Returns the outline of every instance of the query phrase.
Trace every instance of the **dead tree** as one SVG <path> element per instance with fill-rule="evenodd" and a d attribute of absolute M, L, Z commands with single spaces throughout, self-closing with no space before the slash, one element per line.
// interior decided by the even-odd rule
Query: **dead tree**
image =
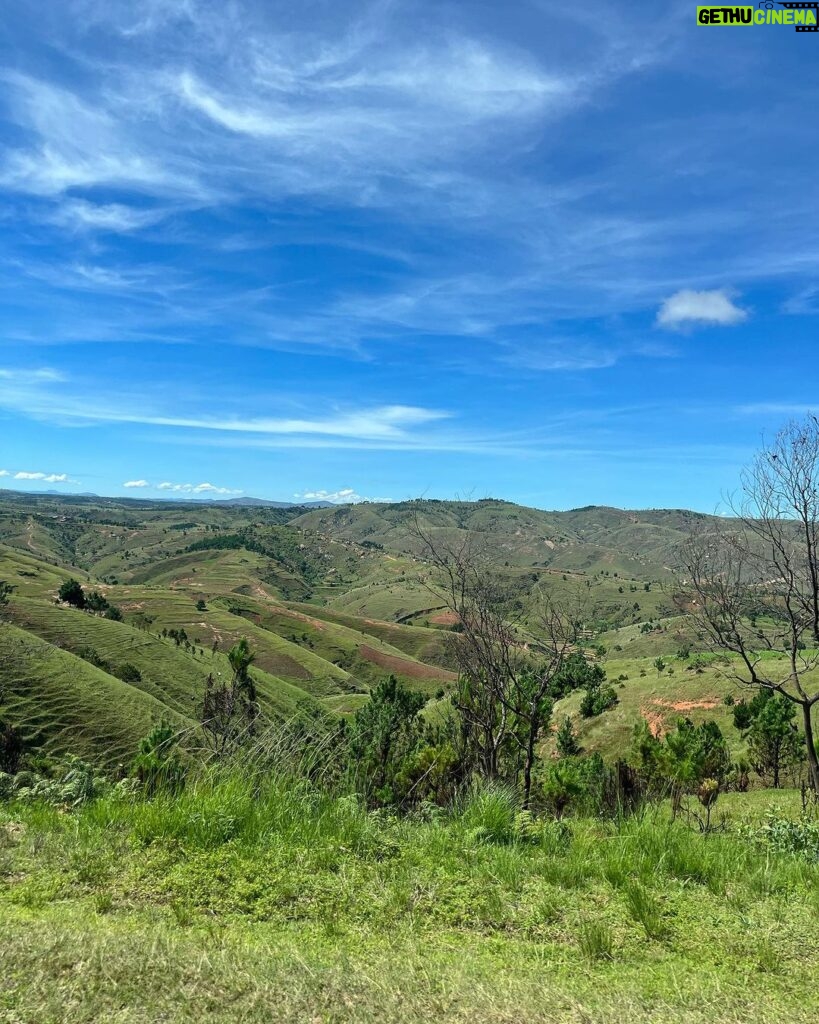
<path fill-rule="evenodd" d="M 814 706 L 819 702 L 819 684 L 809 676 L 819 665 L 819 422 L 813 415 L 803 422 L 789 424 L 759 453 L 742 477 L 742 497 L 733 503 L 734 521 L 698 524 L 683 547 L 676 598 L 714 648 L 736 655 L 727 671 L 742 685 L 775 691 L 801 708 L 811 789 L 819 796 L 819 769 L 812 718 Z M 764 654 L 775 651 L 785 654 L 785 664 Z"/>
<path fill-rule="evenodd" d="M 452 700 L 460 718 L 464 747 L 475 768 L 485 779 L 496 779 L 501 773 L 501 754 L 510 747 L 518 749 L 522 760 L 524 808 L 529 806 L 538 742 L 550 719 L 553 702 L 551 683 L 561 669 L 577 638 L 579 618 L 545 599 L 540 618 L 536 653 L 526 650 L 518 632 L 519 618 L 512 610 L 492 557 L 478 535 L 467 532 L 453 539 L 424 527 L 416 511 L 413 528 L 435 577 L 427 585 L 457 618 L 457 632 L 453 639 L 453 653 L 460 674 Z"/>

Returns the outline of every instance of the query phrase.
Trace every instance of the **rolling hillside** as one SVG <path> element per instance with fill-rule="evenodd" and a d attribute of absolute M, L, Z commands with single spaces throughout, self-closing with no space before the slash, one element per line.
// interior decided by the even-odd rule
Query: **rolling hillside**
<path fill-rule="evenodd" d="M 605 646 L 605 665 L 621 696 L 616 713 L 579 727 L 587 748 L 617 754 L 639 717 L 664 722 L 686 707 L 693 718 L 729 714 L 720 702 L 730 688 L 718 671 L 690 672 L 682 662 L 659 680 L 650 662 L 659 654 L 671 659 L 692 641 L 682 620 L 675 617 L 666 583 L 676 547 L 695 514 L 681 511 L 626 512 L 602 507 L 548 513 L 503 502 L 416 502 L 309 509 L 197 503 L 168 503 L 4 494 L 0 499 L 0 576 L 16 588 L 0 629 L 0 713 L 50 749 L 78 749 L 116 760 L 128 756 L 153 722 L 165 717 L 192 729 L 199 715 L 206 677 L 228 674 L 226 650 L 246 636 L 256 655 L 253 671 L 264 713 L 272 717 L 348 713 L 365 701 L 368 690 L 389 673 L 428 698 L 437 698 L 453 684 L 452 619 L 438 595 L 414 533 L 414 516 L 437 537 L 478 536 L 492 552 L 515 597 L 522 630 L 536 637 L 538 601 L 545 591 L 561 599 L 584 591 L 590 598 L 589 636 Z M 122 622 L 74 609 L 55 601 L 60 584 L 70 577 L 101 593 L 122 612 Z M 577 714 L 571 699 L 560 713 Z"/>

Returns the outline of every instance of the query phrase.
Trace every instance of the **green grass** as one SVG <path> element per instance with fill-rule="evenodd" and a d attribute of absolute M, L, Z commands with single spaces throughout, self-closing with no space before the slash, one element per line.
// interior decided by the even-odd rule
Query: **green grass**
<path fill-rule="evenodd" d="M 532 837 L 517 839 L 514 803 L 500 790 L 476 796 L 460 810 L 428 822 L 368 813 L 349 797 L 335 797 L 277 775 L 260 784 L 238 777 L 202 779 L 185 795 L 146 802 L 106 797 L 69 815 L 33 805 L 0 807 L 0 935 L 5 955 L 0 984 L 0 1018 L 22 1024 L 167 1021 L 497 1022 L 763 1022 L 810 1021 L 819 1009 L 814 973 L 819 955 L 819 866 L 753 846 L 735 833 L 704 837 L 668 820 L 663 810 L 619 823 L 581 819 L 540 825 Z"/>
<path fill-rule="evenodd" d="M 42 744 L 46 750 L 57 753 L 70 751 L 86 757 L 103 758 L 111 765 L 132 760 L 139 740 L 159 719 L 166 718 L 184 728 L 192 728 L 193 722 L 150 693 L 117 679 L 79 658 L 13 626 L 0 624 L 0 715 L 20 727 L 28 741 Z"/>

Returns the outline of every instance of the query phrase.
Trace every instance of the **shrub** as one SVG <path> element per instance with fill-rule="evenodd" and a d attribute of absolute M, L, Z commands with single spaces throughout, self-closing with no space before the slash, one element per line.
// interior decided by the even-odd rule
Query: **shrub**
<path fill-rule="evenodd" d="M 585 718 L 595 717 L 618 703 L 619 699 L 615 690 L 611 685 L 607 684 L 603 686 L 598 685 L 590 686 L 586 691 L 580 703 L 580 715 Z"/>
<path fill-rule="evenodd" d="M 563 757 L 574 756 L 580 753 L 580 747 L 573 729 L 570 716 L 565 716 L 556 734 L 556 745 L 558 753 Z"/>
<path fill-rule="evenodd" d="M 30 802 L 43 802 L 58 806 L 66 806 L 77 807 L 98 797 L 109 788 L 109 782 L 94 766 L 73 755 L 69 755 L 53 765 L 50 775 L 43 775 L 30 772 L 18 773 L 15 779 L 15 796 L 18 800 Z"/>
<path fill-rule="evenodd" d="M 745 835 L 754 840 L 766 843 L 778 851 L 795 854 L 811 862 L 819 862 L 819 821 L 806 816 L 798 820 L 780 817 L 774 812 L 770 812 L 765 816 L 763 826 L 744 830 Z"/>
<path fill-rule="evenodd" d="M 68 579 L 60 587 L 58 591 L 58 596 L 59 600 L 74 607 L 81 609 L 86 606 L 86 601 L 83 589 L 79 582 L 73 579 Z"/>
<path fill-rule="evenodd" d="M 142 678 L 140 670 L 131 663 L 125 663 L 116 670 L 115 675 L 124 682 L 133 683 L 141 682 Z"/>
<path fill-rule="evenodd" d="M 158 725 L 140 742 L 139 751 L 133 763 L 132 770 L 142 786 L 149 795 L 163 789 L 174 791 L 181 789 L 184 784 L 186 772 L 178 747 L 179 736 L 169 722 L 163 721 Z"/>
<path fill-rule="evenodd" d="M 21 762 L 24 748 L 22 734 L 11 724 L 0 720 L 0 771 L 12 775 L 17 772 Z"/>

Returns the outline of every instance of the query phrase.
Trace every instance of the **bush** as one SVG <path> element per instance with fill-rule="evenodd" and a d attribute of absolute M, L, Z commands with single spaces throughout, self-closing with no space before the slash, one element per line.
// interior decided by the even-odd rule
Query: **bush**
<path fill-rule="evenodd" d="M 115 675 L 124 682 L 133 683 L 141 682 L 142 678 L 140 670 L 131 663 L 125 663 L 116 670 Z"/>
<path fill-rule="evenodd" d="M 559 754 L 563 757 L 574 756 L 580 753 L 580 747 L 573 729 L 570 716 L 565 716 L 561 725 L 557 731 L 556 736 L 556 747 Z"/>
<path fill-rule="evenodd" d="M 152 730 L 140 743 L 139 750 L 132 767 L 134 774 L 147 793 L 151 795 L 162 789 L 173 792 L 181 789 L 185 782 L 186 770 L 178 748 L 179 736 L 170 723 L 163 721 Z"/>
<path fill-rule="evenodd" d="M 58 596 L 59 600 L 74 607 L 81 609 L 85 608 L 86 604 L 86 598 L 82 587 L 79 582 L 73 579 L 68 579 L 60 587 L 58 591 Z"/>
<path fill-rule="evenodd" d="M 599 753 L 586 757 L 565 757 L 548 765 L 543 774 L 542 792 L 544 801 L 548 809 L 559 819 L 569 810 L 582 810 L 597 814 L 602 805 L 607 782 L 607 771 Z"/>
<path fill-rule="evenodd" d="M 19 768 L 23 753 L 24 745 L 22 734 L 13 726 L 0 720 L 0 772 L 7 773 L 11 775 L 15 774 Z"/>
<path fill-rule="evenodd" d="M 106 791 L 110 785 L 107 779 L 99 773 L 94 766 L 73 755 L 69 755 L 53 765 L 49 776 L 31 772 L 19 772 L 15 777 L 13 794 L 16 799 L 26 802 L 42 802 L 58 806 L 77 807 L 94 799 Z"/>
<path fill-rule="evenodd" d="M 762 826 L 755 828 L 744 827 L 744 833 L 747 838 L 764 843 L 779 851 L 797 855 L 811 862 L 819 862 L 819 821 L 806 816 L 796 821 L 780 817 L 774 812 L 768 812 Z"/>
<path fill-rule="evenodd" d="M 580 715 L 585 718 L 595 717 L 618 703 L 619 699 L 615 690 L 611 685 L 607 684 L 603 686 L 592 686 L 587 689 L 581 701 L 580 708 Z"/>

